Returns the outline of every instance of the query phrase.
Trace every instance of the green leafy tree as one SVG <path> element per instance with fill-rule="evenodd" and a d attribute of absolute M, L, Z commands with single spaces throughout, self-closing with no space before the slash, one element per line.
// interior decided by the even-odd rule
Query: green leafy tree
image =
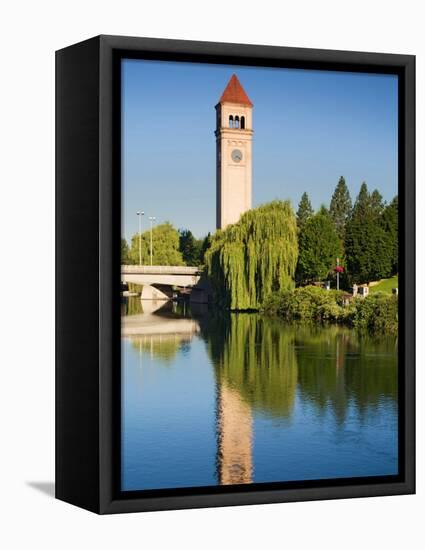
<path fill-rule="evenodd" d="M 297 279 L 302 283 L 325 280 L 329 275 L 336 262 L 336 258 L 340 256 L 342 247 L 333 222 L 327 209 L 322 207 L 317 213 L 306 221 L 299 234 L 299 254 L 297 270 Z"/>
<path fill-rule="evenodd" d="M 193 265 L 201 265 L 203 262 L 203 255 L 202 250 L 204 242 L 204 238 L 197 239 L 195 238 L 196 259 L 196 263 Z"/>
<path fill-rule="evenodd" d="M 179 249 L 179 233 L 168 221 L 153 228 L 152 233 L 152 245 L 153 256 L 152 261 L 153 265 L 173 265 L 175 266 L 184 265 L 183 257 Z M 150 265 L 150 229 L 141 234 L 140 249 L 141 247 L 141 261 L 142 265 Z M 139 264 L 139 234 L 137 233 L 132 238 L 129 256 L 132 264 Z"/>
<path fill-rule="evenodd" d="M 345 251 L 347 267 L 351 281 L 357 283 L 367 283 L 374 280 L 387 277 L 391 274 L 392 260 L 391 244 L 389 235 L 385 230 L 382 215 L 383 207 L 382 198 L 377 191 L 369 195 L 367 184 L 363 183 L 353 209 L 352 215 L 346 224 L 345 245 Z"/>
<path fill-rule="evenodd" d="M 211 233 L 207 233 L 209 234 L 203 239 L 201 246 L 200 253 L 200 262 L 202 265 L 205 261 L 205 255 L 207 251 L 211 246 L 212 242 L 212 238 Z"/>
<path fill-rule="evenodd" d="M 341 176 L 336 187 L 331 200 L 329 212 L 334 223 L 339 237 L 343 240 L 344 236 L 346 222 L 351 213 L 352 207 L 352 203 L 349 191 L 344 178 Z"/>
<path fill-rule="evenodd" d="M 297 212 L 296 216 L 298 229 L 301 229 L 305 223 L 314 213 L 308 194 L 304 192 L 299 203 Z"/>
<path fill-rule="evenodd" d="M 208 276 L 211 282 L 216 299 L 231 310 L 241 310 L 258 309 L 267 295 L 276 290 L 282 290 L 294 287 L 294 277 L 298 254 L 296 219 L 289 201 L 274 201 L 245 212 L 239 221 L 222 231 L 217 231 L 212 238 L 211 245 L 205 255 Z"/>
<path fill-rule="evenodd" d="M 183 259 L 187 266 L 195 266 L 200 264 L 200 256 L 201 252 L 202 240 L 198 240 L 194 238 L 192 231 L 185 229 L 179 231 L 179 249 L 182 254 Z"/>
<path fill-rule="evenodd" d="M 127 265 L 130 263 L 129 252 L 129 248 L 126 239 L 122 238 L 121 239 L 121 264 L 123 265 Z"/>

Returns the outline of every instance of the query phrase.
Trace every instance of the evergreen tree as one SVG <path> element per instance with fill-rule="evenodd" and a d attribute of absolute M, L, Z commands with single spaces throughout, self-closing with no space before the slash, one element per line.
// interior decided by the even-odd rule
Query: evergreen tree
<path fill-rule="evenodd" d="M 382 215 L 382 224 L 389 240 L 389 245 L 392 264 L 391 275 L 398 274 L 398 197 L 396 196 L 391 202 L 391 203 L 384 208 Z"/>
<path fill-rule="evenodd" d="M 376 215 L 380 216 L 383 212 L 385 206 L 383 201 L 383 197 L 377 189 L 376 189 L 371 193 L 370 198 L 370 206 L 372 210 Z"/>
<path fill-rule="evenodd" d="M 352 207 L 352 203 L 349 191 L 343 176 L 341 176 L 336 187 L 331 200 L 329 212 L 337 231 L 338 236 L 342 239 L 344 239 L 345 225 L 347 220 L 351 213 Z"/>
<path fill-rule="evenodd" d="M 212 237 L 210 231 L 207 236 L 203 239 L 201 246 L 200 253 L 200 262 L 202 265 L 205 261 L 205 255 L 207 251 L 211 246 L 212 242 Z"/>
<path fill-rule="evenodd" d="M 360 217 L 365 216 L 370 210 L 370 195 L 367 186 L 366 182 L 363 182 L 360 189 L 359 194 L 354 205 L 353 211 L 353 215 Z"/>
<path fill-rule="evenodd" d="M 329 213 L 326 208 L 322 207 L 315 215 L 308 219 L 300 231 L 299 236 L 299 254 L 297 270 L 297 279 L 302 283 L 325 280 L 329 275 L 336 262 L 336 258 L 341 255 L 342 246 L 334 225 Z"/>
<path fill-rule="evenodd" d="M 301 229 L 305 223 L 314 213 L 308 194 L 304 192 L 299 203 L 297 212 L 296 216 L 298 229 Z"/>
<path fill-rule="evenodd" d="M 189 266 L 195 266 L 199 265 L 200 261 L 200 256 L 202 241 L 196 240 L 191 231 L 186 229 L 184 229 L 179 231 L 179 249 L 182 254 L 184 262 Z"/>
<path fill-rule="evenodd" d="M 377 191 L 369 194 L 367 185 L 363 183 L 353 209 L 353 213 L 346 225 L 345 240 L 345 251 L 347 267 L 351 281 L 357 283 L 367 283 L 371 281 L 387 277 L 391 274 L 392 262 L 391 242 L 388 232 L 385 230 L 382 215 L 383 204 L 381 195 Z"/>

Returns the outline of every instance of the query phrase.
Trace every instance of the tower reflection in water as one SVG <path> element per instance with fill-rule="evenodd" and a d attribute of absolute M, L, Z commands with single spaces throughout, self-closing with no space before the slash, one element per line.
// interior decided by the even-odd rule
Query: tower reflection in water
<path fill-rule="evenodd" d="M 253 423 L 251 407 L 241 397 L 238 391 L 229 387 L 225 382 L 218 387 L 217 420 L 217 474 L 219 485 L 252 483 L 253 477 L 253 460 L 252 456 L 253 436 Z"/>
<path fill-rule="evenodd" d="M 286 418 L 290 416 L 294 404 L 297 381 L 297 365 L 293 342 L 293 335 L 281 330 L 282 326 L 268 321 L 263 322 L 259 316 L 252 314 L 239 314 L 225 318 L 209 318 L 207 327 L 201 325 L 208 334 L 208 352 L 214 365 L 217 387 L 217 479 L 220 484 L 241 484 L 254 482 L 253 447 L 253 414 L 255 410 L 267 416 Z"/>

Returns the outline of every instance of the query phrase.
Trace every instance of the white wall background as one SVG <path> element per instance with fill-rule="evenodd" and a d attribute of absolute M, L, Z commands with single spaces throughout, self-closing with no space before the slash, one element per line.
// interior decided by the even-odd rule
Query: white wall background
<path fill-rule="evenodd" d="M 6 549 L 25 548 L 61 549 L 134 547 L 202 549 L 263 548 L 367 549 L 372 548 L 424 548 L 424 370 L 424 351 L 421 342 L 423 323 L 418 322 L 418 496 L 350 500 L 99 517 L 58 501 L 31 485 L 39 483 L 48 490 L 54 475 L 54 75 L 54 50 L 98 34 L 111 34 L 415 54 L 417 58 L 417 122 L 418 275 L 424 272 L 424 257 L 420 253 L 424 230 L 425 209 L 424 174 L 425 43 L 420 1 L 326 0 L 275 1 L 219 0 L 206 2 L 192 0 L 132 1 L 89 0 L 23 1 L 3 2 L 0 14 L 1 69 L 0 76 L 0 309 L 1 313 L 0 370 L 0 546 Z M 424 292 L 418 294 L 418 311 L 424 310 Z"/>

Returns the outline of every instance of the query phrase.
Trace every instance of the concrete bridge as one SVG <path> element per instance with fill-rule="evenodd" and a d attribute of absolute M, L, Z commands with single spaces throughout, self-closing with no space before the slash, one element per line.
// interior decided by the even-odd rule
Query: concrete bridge
<path fill-rule="evenodd" d="M 150 266 L 128 265 L 121 265 L 121 281 L 124 283 L 130 283 L 143 285 L 142 299 L 153 300 L 164 300 L 169 298 L 164 293 L 159 290 L 154 288 L 155 285 L 185 288 L 190 287 L 197 291 L 190 297 L 202 303 L 207 299 L 205 290 L 200 282 L 201 281 L 202 271 L 199 267 L 183 266 Z"/>
<path fill-rule="evenodd" d="M 127 265 L 121 265 L 121 276 L 122 282 L 127 282 L 143 285 L 152 285 L 156 284 L 183 287 L 190 287 L 198 285 L 202 272 L 198 267 L 178 266 L 149 266 Z"/>

